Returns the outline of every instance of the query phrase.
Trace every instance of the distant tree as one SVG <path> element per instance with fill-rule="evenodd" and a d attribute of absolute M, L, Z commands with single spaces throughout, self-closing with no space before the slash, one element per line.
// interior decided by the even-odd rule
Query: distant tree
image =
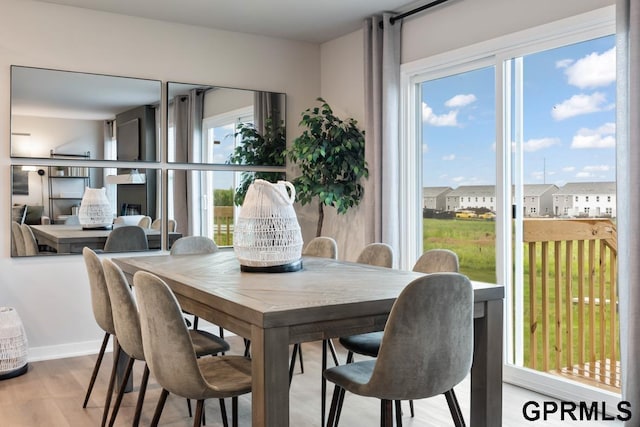
<path fill-rule="evenodd" d="M 214 206 L 233 206 L 234 193 L 232 188 L 227 189 L 214 189 Z"/>

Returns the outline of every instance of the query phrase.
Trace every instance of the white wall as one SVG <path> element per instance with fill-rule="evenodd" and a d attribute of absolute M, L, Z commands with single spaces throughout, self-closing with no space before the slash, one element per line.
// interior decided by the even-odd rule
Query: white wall
<path fill-rule="evenodd" d="M 401 60 L 403 64 L 474 44 L 501 36 L 614 4 L 616 0 L 540 0 L 536 1 L 520 0 L 450 0 L 450 2 L 406 19 L 403 23 Z M 323 44 L 321 50 L 321 94 L 330 104 L 334 110 L 356 118 L 364 129 L 363 30 L 353 33 Z M 359 209 L 336 218 L 332 211 L 324 221 L 328 226 L 324 234 L 338 238 L 340 258 L 354 260 L 364 244 L 364 225 L 358 219 Z M 315 218 L 314 212 L 306 209 L 305 224 L 308 232 L 311 220 Z"/>
<path fill-rule="evenodd" d="M 289 120 L 289 137 L 295 136 L 299 112 L 311 104 L 320 92 L 320 49 L 317 45 L 161 22 L 24 0 L 0 0 L 0 165 L 0 200 L 5 208 L 0 209 L 0 306 L 13 306 L 18 310 L 26 329 L 32 359 L 61 356 L 97 350 L 101 334 L 92 316 L 85 267 L 81 256 L 65 256 L 11 259 L 9 234 L 11 193 L 10 186 L 10 95 L 10 65 L 18 65 L 183 82 L 283 92 L 287 94 L 287 113 Z"/>

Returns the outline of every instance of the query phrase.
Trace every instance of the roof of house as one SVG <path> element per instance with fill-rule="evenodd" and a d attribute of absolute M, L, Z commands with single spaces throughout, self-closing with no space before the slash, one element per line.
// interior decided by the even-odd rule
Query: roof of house
<path fill-rule="evenodd" d="M 550 191 L 554 194 L 557 192 L 558 188 L 555 184 L 525 184 L 523 190 L 523 194 L 530 197 L 535 196 L 540 196 Z"/>
<path fill-rule="evenodd" d="M 453 190 L 451 187 L 423 187 L 423 189 L 422 193 L 423 197 L 436 197 L 443 194 L 443 193 L 447 193 Z"/>
<path fill-rule="evenodd" d="M 594 194 L 615 194 L 616 190 L 616 182 L 574 182 L 572 183 L 568 183 L 561 187 L 554 195 L 574 195 L 587 194 L 585 195 Z"/>
<path fill-rule="evenodd" d="M 447 196 L 452 196 L 459 197 L 463 196 L 465 197 L 480 196 L 480 197 L 484 196 L 495 197 L 495 186 L 491 185 L 473 185 L 471 186 L 460 186 L 450 192 Z"/>

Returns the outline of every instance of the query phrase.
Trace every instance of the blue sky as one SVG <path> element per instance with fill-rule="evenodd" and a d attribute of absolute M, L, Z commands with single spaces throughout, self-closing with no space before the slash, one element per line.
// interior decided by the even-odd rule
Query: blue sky
<path fill-rule="evenodd" d="M 560 186 L 568 182 L 615 181 L 615 38 L 611 36 L 525 56 L 524 61 L 524 179 L 526 184 L 553 183 Z M 447 186 L 495 184 L 495 108 L 494 69 L 490 67 L 423 83 L 422 88 L 423 152 L 423 186 Z"/>

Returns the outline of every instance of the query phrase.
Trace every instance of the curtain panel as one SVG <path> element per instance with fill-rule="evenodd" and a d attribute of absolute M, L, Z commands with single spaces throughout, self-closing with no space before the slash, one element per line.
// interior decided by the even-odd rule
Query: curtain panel
<path fill-rule="evenodd" d="M 399 137 L 401 22 L 390 23 L 391 14 L 386 13 L 380 16 L 373 16 L 364 21 L 364 31 L 365 68 L 364 72 L 365 86 L 365 156 L 369 169 L 369 178 L 365 184 L 365 197 L 363 201 L 366 213 L 365 224 L 366 229 L 365 234 L 366 243 L 379 242 L 389 243 L 397 254 L 399 247 Z"/>

